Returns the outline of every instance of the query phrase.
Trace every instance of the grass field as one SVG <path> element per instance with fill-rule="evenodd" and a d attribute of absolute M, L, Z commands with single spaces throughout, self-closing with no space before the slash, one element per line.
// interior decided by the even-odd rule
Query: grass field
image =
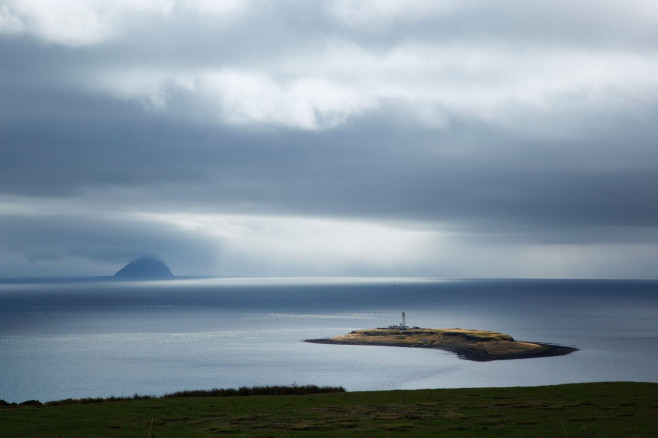
<path fill-rule="evenodd" d="M 430 436 L 453 437 L 658 437 L 658 383 L 589 383 L 553 386 L 474 389 L 450 389 L 312 394 L 302 395 L 262 395 L 222 397 L 176 397 L 36 405 L 0 406 L 0 437 L 196 437 L 219 436 L 281 437 L 293 436 L 325 437 L 346 435 L 376 437 L 426 437 Z"/>

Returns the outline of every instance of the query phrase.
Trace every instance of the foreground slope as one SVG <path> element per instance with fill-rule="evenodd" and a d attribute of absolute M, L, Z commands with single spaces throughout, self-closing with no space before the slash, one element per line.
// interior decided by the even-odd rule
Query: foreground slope
<path fill-rule="evenodd" d="M 538 387 L 447 389 L 270 396 L 169 398 L 41 405 L 0 406 L 0 430 L 5 437 L 38 437 L 49 436 L 84 437 L 166 437 L 250 436 L 289 437 L 395 436 L 401 434 L 405 437 L 551 437 L 653 437 L 658 429 L 658 383 L 615 383 L 578 384 Z"/>

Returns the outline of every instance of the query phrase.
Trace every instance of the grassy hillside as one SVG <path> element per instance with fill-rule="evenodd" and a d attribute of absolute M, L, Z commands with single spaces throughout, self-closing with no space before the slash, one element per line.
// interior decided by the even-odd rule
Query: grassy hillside
<path fill-rule="evenodd" d="M 236 436 L 286 437 L 290 436 L 327 437 L 351 435 L 382 437 L 401 435 L 405 437 L 451 436 L 466 437 L 651 437 L 658 431 L 658 383 L 592 383 L 539 387 L 492 388 L 306 394 L 302 395 L 255 395 L 243 397 L 190 397 L 191 393 L 186 397 L 105 401 L 70 402 L 59 404 L 8 406 L 0 407 L 0 434 L 4 437 L 116 437 L 183 437 Z"/>

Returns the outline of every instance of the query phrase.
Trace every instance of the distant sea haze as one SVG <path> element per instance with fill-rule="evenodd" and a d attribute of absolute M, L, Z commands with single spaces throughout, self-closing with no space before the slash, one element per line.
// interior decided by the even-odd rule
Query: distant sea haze
<path fill-rule="evenodd" d="M 184 390 L 263 385 L 310 384 L 342 386 L 349 390 L 376 390 L 426 388 L 537 385 L 592 381 L 658 381 L 658 281 L 538 280 L 447 280 L 416 278 L 327 279 L 179 279 L 160 281 L 76 280 L 72 281 L 17 281 L 0 283 L 0 398 L 10 402 L 86 397 L 127 396 L 135 393 L 155 395 Z M 434 328 L 471 328 L 504 332 L 519 340 L 546 342 L 578 347 L 579 351 L 567 356 L 479 363 L 462 360 L 450 353 L 434 350 L 387 347 L 308 344 L 303 339 L 338 336 L 352 330 L 397 324 L 403 310 L 409 325 Z"/>

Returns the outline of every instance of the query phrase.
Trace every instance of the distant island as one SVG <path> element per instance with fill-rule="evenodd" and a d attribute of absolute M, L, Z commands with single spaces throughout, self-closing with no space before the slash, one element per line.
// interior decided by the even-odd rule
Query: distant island
<path fill-rule="evenodd" d="M 113 277 L 126 278 L 143 278 L 160 279 L 173 278 L 174 276 L 169 267 L 157 259 L 152 257 L 142 257 L 130 262 L 116 273 Z"/>
<path fill-rule="evenodd" d="M 437 329 L 405 326 L 403 317 L 403 324 L 383 328 L 356 330 L 344 335 L 325 339 L 309 339 L 304 342 L 324 344 L 365 345 L 424 348 L 439 349 L 456 353 L 460 358 L 475 361 L 484 361 L 547 357 L 565 355 L 578 350 L 576 348 L 545 343 L 517 341 L 507 334 L 491 331 L 455 328 L 451 329 Z"/>

